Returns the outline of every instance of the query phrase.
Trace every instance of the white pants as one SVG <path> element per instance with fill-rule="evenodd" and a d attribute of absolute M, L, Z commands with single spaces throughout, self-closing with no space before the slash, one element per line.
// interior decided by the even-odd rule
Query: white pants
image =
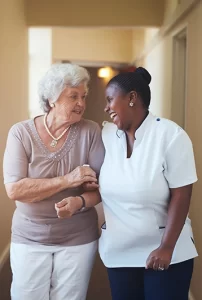
<path fill-rule="evenodd" d="M 97 241 L 88 244 L 68 247 L 66 246 L 59 246 L 29 245 L 11 243 L 11 265 L 13 276 L 13 280 L 11 288 L 11 299 L 14 300 L 85 300 L 87 292 L 90 277 L 97 249 Z"/>

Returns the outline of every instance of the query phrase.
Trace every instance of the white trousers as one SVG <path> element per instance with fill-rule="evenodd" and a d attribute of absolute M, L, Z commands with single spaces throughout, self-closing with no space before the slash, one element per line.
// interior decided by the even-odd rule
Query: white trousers
<path fill-rule="evenodd" d="M 11 299 L 14 300 L 85 300 L 91 273 L 97 249 L 97 241 L 88 244 L 68 247 L 66 246 L 52 246 L 19 244 L 11 243 L 11 267 L 13 275 L 13 279 L 11 289 Z"/>

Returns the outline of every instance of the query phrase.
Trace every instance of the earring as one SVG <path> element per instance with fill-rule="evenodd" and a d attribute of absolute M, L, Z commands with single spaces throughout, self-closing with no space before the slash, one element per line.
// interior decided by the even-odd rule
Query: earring
<path fill-rule="evenodd" d="M 133 107 L 134 105 L 133 101 L 132 103 L 131 101 L 129 104 L 130 107 Z"/>
<path fill-rule="evenodd" d="M 54 103 L 50 103 L 50 107 L 52 108 L 56 106 L 55 105 Z"/>

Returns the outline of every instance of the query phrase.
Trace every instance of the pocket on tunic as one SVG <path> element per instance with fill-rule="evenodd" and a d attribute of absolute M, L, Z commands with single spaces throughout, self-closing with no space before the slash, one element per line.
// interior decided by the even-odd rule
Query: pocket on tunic
<path fill-rule="evenodd" d="M 104 222 L 101 227 L 101 229 L 106 230 L 106 222 Z"/>
<path fill-rule="evenodd" d="M 164 213 L 161 214 L 157 212 L 155 208 L 153 208 L 154 216 L 155 217 L 157 226 L 160 231 L 165 229 L 166 227 L 167 217 L 168 216 Z"/>

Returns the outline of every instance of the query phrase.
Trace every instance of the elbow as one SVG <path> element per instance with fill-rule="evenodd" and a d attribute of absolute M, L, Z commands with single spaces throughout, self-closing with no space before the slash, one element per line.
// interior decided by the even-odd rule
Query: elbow
<path fill-rule="evenodd" d="M 9 198 L 10 199 L 14 201 L 18 200 L 18 196 L 19 196 L 17 192 L 18 188 L 17 190 L 16 183 L 8 183 L 10 184 L 6 184 L 5 188 L 6 188 L 7 195 Z"/>

